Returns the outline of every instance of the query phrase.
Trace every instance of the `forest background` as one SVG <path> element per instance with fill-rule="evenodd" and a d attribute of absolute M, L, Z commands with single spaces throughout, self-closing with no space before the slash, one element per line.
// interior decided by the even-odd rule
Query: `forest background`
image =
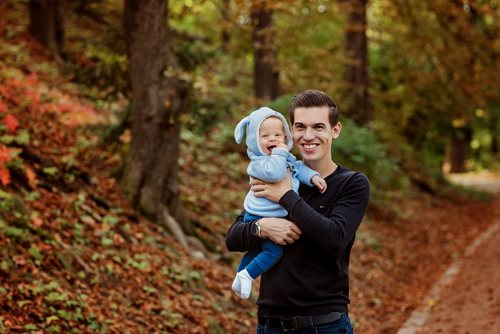
<path fill-rule="evenodd" d="M 7 0 L 0 3 L 0 301 L 0 331 L 119 333 L 248 333 L 255 324 L 255 301 L 241 301 L 229 290 L 238 255 L 226 252 L 223 235 L 240 210 L 247 185 L 245 148 L 233 141 L 233 128 L 241 117 L 265 104 L 284 113 L 295 93 L 307 88 L 321 89 L 337 99 L 344 131 L 334 145 L 335 161 L 367 174 L 372 183 L 372 201 L 355 246 L 352 272 L 352 319 L 360 333 L 394 333 L 440 273 L 439 269 L 459 254 L 462 247 L 493 219 L 492 202 L 486 195 L 454 187 L 446 182 L 446 174 L 482 170 L 499 171 L 499 66 L 498 1 L 328 0 L 251 1 L 247 0 L 124 0 L 63 1 L 59 0 Z"/>

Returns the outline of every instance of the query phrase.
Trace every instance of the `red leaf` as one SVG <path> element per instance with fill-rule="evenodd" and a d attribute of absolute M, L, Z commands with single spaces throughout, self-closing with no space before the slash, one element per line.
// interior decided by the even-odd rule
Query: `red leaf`
<path fill-rule="evenodd" d="M 11 161 L 12 159 L 12 157 L 11 150 L 4 145 L 0 144 L 0 168 L 3 168 L 5 163 Z"/>
<path fill-rule="evenodd" d="M 6 113 L 7 111 L 7 107 L 5 103 L 3 103 L 0 99 L 0 113 Z"/>
<path fill-rule="evenodd" d="M 8 114 L 3 120 L 3 122 L 7 127 L 10 132 L 14 132 L 17 128 L 19 124 L 16 118 L 10 114 Z"/>
<path fill-rule="evenodd" d="M 10 183 L 10 172 L 7 168 L 3 167 L 0 167 L 0 181 L 4 186 Z"/>

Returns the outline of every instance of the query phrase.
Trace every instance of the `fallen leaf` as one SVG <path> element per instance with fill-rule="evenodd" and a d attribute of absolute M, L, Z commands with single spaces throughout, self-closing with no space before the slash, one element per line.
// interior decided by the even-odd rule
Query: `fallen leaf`
<path fill-rule="evenodd" d="M 9 114 L 3 119 L 3 123 L 6 125 L 9 132 L 14 132 L 17 128 L 19 124 L 18 120 L 13 116 L 13 115 Z"/>
<path fill-rule="evenodd" d="M 35 188 L 37 185 L 38 181 L 36 175 L 36 174 L 31 167 L 27 166 L 26 165 L 26 170 L 25 172 L 28 179 L 28 182 L 31 187 Z"/>
<path fill-rule="evenodd" d="M 9 184 L 11 179 L 10 178 L 10 172 L 7 168 L 3 167 L 0 166 L 0 181 L 4 186 Z"/>

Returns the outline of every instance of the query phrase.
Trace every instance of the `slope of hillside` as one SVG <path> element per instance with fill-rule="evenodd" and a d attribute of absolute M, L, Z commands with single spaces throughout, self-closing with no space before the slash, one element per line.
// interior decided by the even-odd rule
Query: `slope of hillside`
<path fill-rule="evenodd" d="M 238 301 L 230 292 L 229 283 L 233 274 L 231 267 L 213 260 L 192 260 L 179 245 L 160 228 L 142 218 L 129 207 L 116 181 L 109 176 L 122 157 L 98 147 L 98 138 L 84 127 L 110 120 L 109 110 L 98 110 L 92 101 L 85 100 L 78 88 L 65 80 L 58 73 L 58 65 L 24 33 L 12 37 L 0 36 L 0 116 L 1 156 L 7 156 L 7 176 L 3 176 L 0 194 L 0 306 L 0 332 L 40 332 L 183 333 L 235 333 L 249 325 L 251 304 Z"/>

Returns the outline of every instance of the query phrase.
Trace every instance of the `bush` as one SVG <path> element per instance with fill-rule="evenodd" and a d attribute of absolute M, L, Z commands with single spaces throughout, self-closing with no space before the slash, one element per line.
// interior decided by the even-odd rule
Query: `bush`
<path fill-rule="evenodd" d="M 281 113 L 288 119 L 289 119 L 288 114 L 288 109 L 291 104 L 292 101 L 295 94 L 286 94 L 288 95 L 283 95 L 274 100 L 268 104 L 268 107 Z"/>
<path fill-rule="evenodd" d="M 341 136 L 334 142 L 333 149 L 333 156 L 335 161 L 351 169 L 360 171 L 367 175 L 370 180 L 372 191 L 372 198 L 376 201 L 384 200 L 390 191 L 402 189 L 405 190 L 409 187 L 410 181 L 402 172 L 396 160 L 387 153 L 387 148 L 379 139 L 373 130 L 359 127 L 350 119 L 343 118 L 342 122 L 343 126 Z"/>

